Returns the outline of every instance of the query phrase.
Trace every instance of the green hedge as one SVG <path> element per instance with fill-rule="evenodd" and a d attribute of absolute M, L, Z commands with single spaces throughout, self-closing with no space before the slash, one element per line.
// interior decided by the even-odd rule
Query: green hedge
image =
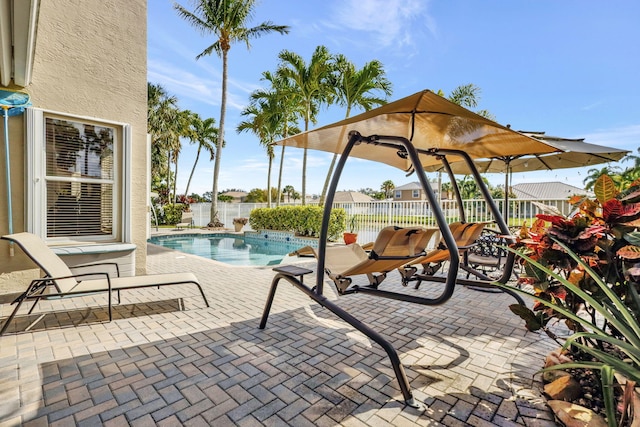
<path fill-rule="evenodd" d="M 319 237 L 323 213 L 323 207 L 317 206 L 283 206 L 272 208 L 256 208 L 251 211 L 249 221 L 252 229 L 257 230 L 263 229 L 272 230 L 292 231 L 297 235 L 315 237 Z M 328 239 L 334 241 L 340 238 L 345 229 L 346 211 L 340 207 L 339 209 L 332 209 L 329 225 L 328 234 Z"/>
<path fill-rule="evenodd" d="M 163 214 L 160 220 L 161 223 L 169 225 L 174 225 L 180 223 L 182 216 L 182 212 L 188 208 L 188 205 L 182 204 L 167 204 L 163 206 Z"/>

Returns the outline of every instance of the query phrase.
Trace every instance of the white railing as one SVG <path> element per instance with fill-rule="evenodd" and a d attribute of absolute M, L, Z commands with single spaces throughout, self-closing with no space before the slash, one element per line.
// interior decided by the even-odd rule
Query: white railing
<path fill-rule="evenodd" d="M 410 226 L 420 225 L 429 227 L 436 226 L 434 217 L 428 202 L 424 201 L 374 201 L 370 202 L 348 202 L 334 203 L 334 208 L 343 208 L 348 216 L 357 215 L 360 241 L 375 240 L 378 230 L 387 225 Z M 571 214 L 571 208 L 566 199 L 543 200 L 523 199 L 509 199 L 510 213 L 507 223 L 511 226 L 519 226 L 526 221 L 529 226 L 541 210 L 533 203 L 553 206 L 565 215 Z M 234 217 L 249 217 L 252 210 L 261 207 L 267 207 L 266 203 L 221 203 L 217 204 L 219 209 L 219 218 L 226 228 L 233 228 L 232 221 Z M 494 219 L 485 201 L 480 199 L 463 200 L 463 204 L 466 222 L 493 221 Z M 210 218 L 210 203 L 191 204 L 193 212 L 194 224 L 198 226 L 206 226 Z M 442 210 L 448 222 L 459 221 L 458 203 L 454 200 L 441 200 Z M 504 200 L 495 200 L 498 207 L 502 213 Z M 244 230 L 251 230 L 248 223 Z"/>

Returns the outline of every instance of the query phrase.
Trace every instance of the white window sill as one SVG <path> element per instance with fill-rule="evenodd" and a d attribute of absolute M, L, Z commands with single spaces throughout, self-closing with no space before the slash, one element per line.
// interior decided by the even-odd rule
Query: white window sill
<path fill-rule="evenodd" d="M 73 255 L 96 254 L 120 252 L 133 251 L 137 248 L 137 245 L 130 243 L 115 243 L 111 244 L 102 244 L 80 245 L 57 247 L 50 247 L 57 255 Z"/>

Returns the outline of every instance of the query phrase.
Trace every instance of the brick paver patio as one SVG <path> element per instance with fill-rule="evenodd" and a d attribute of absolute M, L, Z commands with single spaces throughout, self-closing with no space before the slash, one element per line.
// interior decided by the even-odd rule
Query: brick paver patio
<path fill-rule="evenodd" d="M 279 286 L 267 327 L 260 331 L 258 325 L 273 274 L 270 268 L 234 267 L 149 245 L 148 273 L 191 271 L 199 277 L 212 307 L 206 309 L 195 287 L 181 286 L 129 291 L 114 312 L 115 320 L 108 324 L 103 295 L 42 303 L 54 307 L 27 332 L 23 330 L 40 314 L 24 315 L 0 342 L 0 426 L 84 425 L 88 426 L 207 425 L 381 426 L 428 425 L 467 426 L 498 425 L 555 426 L 533 379 L 546 353 L 554 347 L 545 336 L 525 332 L 522 322 L 507 309 L 514 300 L 508 295 L 482 292 L 459 287 L 451 300 L 442 306 L 427 307 L 360 294 L 337 298 L 337 303 L 388 338 L 399 352 L 415 398 L 426 405 L 424 411 L 406 407 L 385 352 L 376 344 L 284 282 Z M 401 287 L 398 274 L 392 273 L 382 287 Z M 436 292 L 440 284 L 424 284 L 418 293 Z M 5 319 L 12 307 L 2 303 L 0 316 Z M 300 264 L 313 269 L 314 262 Z M 328 285 L 325 292 L 332 295 L 333 289 Z M 306 276 L 306 282 L 313 283 L 314 277 Z"/>

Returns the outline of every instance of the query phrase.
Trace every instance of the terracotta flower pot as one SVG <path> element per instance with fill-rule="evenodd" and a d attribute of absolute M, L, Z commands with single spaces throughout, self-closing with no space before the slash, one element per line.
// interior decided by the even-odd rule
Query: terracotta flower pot
<path fill-rule="evenodd" d="M 343 232 L 343 238 L 346 245 L 351 244 L 356 242 L 357 238 L 357 233 L 349 233 L 345 232 L 344 234 Z"/>
<path fill-rule="evenodd" d="M 234 223 L 234 227 L 236 232 L 240 232 L 243 229 L 244 225 L 245 224 L 238 223 Z"/>

